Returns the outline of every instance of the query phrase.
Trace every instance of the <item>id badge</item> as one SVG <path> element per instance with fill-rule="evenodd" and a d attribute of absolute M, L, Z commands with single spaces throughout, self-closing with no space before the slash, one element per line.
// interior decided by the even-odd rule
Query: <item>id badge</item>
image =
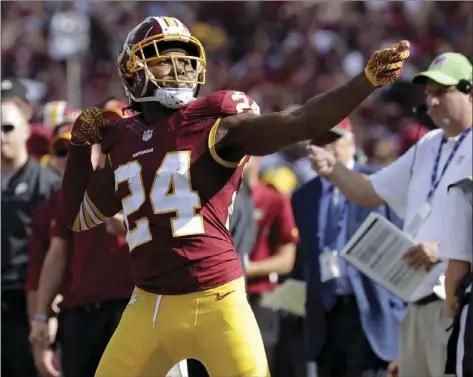
<path fill-rule="evenodd" d="M 406 229 L 406 232 L 413 237 L 414 236 L 416 235 L 424 221 L 429 215 L 432 209 L 430 203 L 426 202 L 422 204 L 415 216 L 411 221 L 409 225 Z"/>
<path fill-rule="evenodd" d="M 340 269 L 338 257 L 338 253 L 336 250 L 332 250 L 325 248 L 324 252 L 320 255 L 319 259 L 320 263 L 320 270 L 321 282 L 323 283 L 339 277 L 340 277 Z"/>

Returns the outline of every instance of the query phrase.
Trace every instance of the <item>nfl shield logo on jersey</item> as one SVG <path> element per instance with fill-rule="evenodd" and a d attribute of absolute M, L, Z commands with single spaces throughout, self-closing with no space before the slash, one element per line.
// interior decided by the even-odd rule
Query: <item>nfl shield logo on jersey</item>
<path fill-rule="evenodd" d="M 147 141 L 151 139 L 153 132 L 153 130 L 145 130 L 143 134 L 142 140 L 145 141 Z"/>

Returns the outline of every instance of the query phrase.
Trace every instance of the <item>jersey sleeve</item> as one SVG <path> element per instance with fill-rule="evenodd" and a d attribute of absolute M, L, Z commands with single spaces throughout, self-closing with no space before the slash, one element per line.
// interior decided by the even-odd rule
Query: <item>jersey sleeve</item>
<path fill-rule="evenodd" d="M 112 169 L 108 158 L 105 167 L 94 171 L 92 165 L 90 148 L 78 147 L 71 146 L 69 155 L 63 180 L 63 193 L 62 204 L 64 208 L 66 222 L 73 231 L 85 231 L 102 223 L 107 219 L 113 216 L 121 210 L 121 204 L 115 194 L 115 184 Z"/>
<path fill-rule="evenodd" d="M 258 115 L 260 114 L 260 108 L 254 100 L 245 93 L 237 91 L 225 91 L 222 96 L 222 100 L 220 106 L 220 113 L 214 124 L 211 127 L 208 139 L 208 147 L 211 155 L 216 162 L 225 167 L 232 168 L 236 168 L 242 164 L 245 160 L 246 156 L 237 161 L 231 161 L 223 155 L 219 150 L 219 154 L 216 149 L 217 140 L 217 131 L 222 118 L 228 116 L 244 113 L 254 113 Z"/>
<path fill-rule="evenodd" d="M 48 201 L 40 204 L 36 209 L 32 217 L 31 232 L 28 243 L 28 257 L 27 274 L 26 289 L 28 292 L 37 290 L 38 288 L 41 271 L 44 260 L 49 247 L 49 223 L 45 222 L 44 220 L 49 217 L 47 211 Z"/>

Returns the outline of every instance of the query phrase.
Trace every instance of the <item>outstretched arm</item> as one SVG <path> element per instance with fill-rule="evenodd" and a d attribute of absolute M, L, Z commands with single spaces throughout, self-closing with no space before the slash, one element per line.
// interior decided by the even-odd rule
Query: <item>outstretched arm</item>
<path fill-rule="evenodd" d="M 299 109 L 289 112 L 278 112 L 261 116 L 251 113 L 245 113 L 223 118 L 217 130 L 216 149 L 218 153 L 222 151 L 226 158 L 238 159 L 243 155 L 264 155 L 272 153 L 295 142 L 314 138 L 328 131 L 346 117 L 378 87 L 392 83 L 400 76 L 403 62 L 409 55 L 409 44 L 406 40 L 387 49 L 375 52 L 368 63 L 364 73 L 357 76 L 344 85 L 326 93 L 315 96 Z"/>

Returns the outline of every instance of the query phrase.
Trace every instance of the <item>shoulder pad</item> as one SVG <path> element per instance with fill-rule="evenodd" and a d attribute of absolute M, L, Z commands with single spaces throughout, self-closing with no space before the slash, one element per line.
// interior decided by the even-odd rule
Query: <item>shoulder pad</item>
<path fill-rule="evenodd" d="M 199 98 L 189 104 L 183 111 L 186 117 L 191 118 L 218 117 L 222 117 L 241 113 L 252 112 L 257 114 L 261 113 L 259 107 L 249 96 L 242 92 L 226 90 L 216 92 L 204 98 Z"/>
<path fill-rule="evenodd" d="M 119 136 L 120 130 L 125 128 L 128 122 L 129 122 L 136 118 L 136 116 L 129 118 L 123 118 L 112 121 L 107 130 L 101 143 L 101 147 L 104 154 L 107 154 L 115 143 Z"/>
<path fill-rule="evenodd" d="M 260 113 L 260 108 L 253 99 L 243 92 L 237 91 L 226 91 L 222 103 L 222 113 L 227 115 L 231 115 L 250 112 L 259 115 Z"/>

